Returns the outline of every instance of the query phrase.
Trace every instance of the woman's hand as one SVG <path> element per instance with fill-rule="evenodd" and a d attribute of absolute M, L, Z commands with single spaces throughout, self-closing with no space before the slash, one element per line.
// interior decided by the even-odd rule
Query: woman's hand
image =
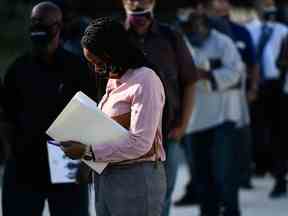
<path fill-rule="evenodd" d="M 84 155 L 86 151 L 86 145 L 83 144 L 78 142 L 72 141 L 69 141 L 65 142 L 60 142 L 61 148 L 64 152 L 66 156 L 74 160 L 81 159 Z"/>

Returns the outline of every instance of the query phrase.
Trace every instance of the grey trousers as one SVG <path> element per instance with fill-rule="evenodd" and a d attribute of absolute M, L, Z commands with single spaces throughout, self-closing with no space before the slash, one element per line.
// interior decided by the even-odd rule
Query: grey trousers
<path fill-rule="evenodd" d="M 160 216 L 163 209 L 166 190 L 166 180 L 165 171 L 162 163 L 159 163 L 157 167 L 154 162 L 139 162 L 131 165 L 115 166 L 107 167 L 102 174 L 95 177 L 95 192 L 96 210 L 97 216 Z"/>

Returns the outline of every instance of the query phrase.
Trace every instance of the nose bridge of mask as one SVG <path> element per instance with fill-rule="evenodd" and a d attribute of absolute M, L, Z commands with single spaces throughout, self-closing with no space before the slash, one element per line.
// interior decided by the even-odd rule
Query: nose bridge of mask
<path fill-rule="evenodd" d="M 38 44 L 44 44 L 42 45 L 49 43 L 50 39 L 47 32 L 41 31 L 34 31 L 30 33 L 30 37 L 33 43 Z"/>
<path fill-rule="evenodd" d="M 153 14 L 154 7 L 155 5 L 155 1 L 150 2 L 152 3 L 146 5 L 144 4 L 138 3 L 140 4 L 135 4 L 129 5 L 131 4 L 125 4 L 124 7 L 127 14 L 127 15 L 140 16 L 150 13 Z"/>

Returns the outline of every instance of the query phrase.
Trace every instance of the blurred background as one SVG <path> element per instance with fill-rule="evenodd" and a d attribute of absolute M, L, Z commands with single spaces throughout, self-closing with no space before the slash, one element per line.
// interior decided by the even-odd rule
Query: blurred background
<path fill-rule="evenodd" d="M 29 41 L 27 35 L 29 16 L 32 6 L 40 0 L 0 0 L 0 26 L 1 30 L 0 35 L 0 73 L 2 77 L 7 66 L 17 54 L 21 53 L 21 50 L 26 49 L 29 45 Z M 79 14 L 95 18 L 95 17 L 99 17 L 112 14 L 120 17 L 123 13 L 120 0 L 80 0 L 66 0 L 67 4 Z M 157 4 L 157 15 L 161 20 L 172 21 L 175 16 L 176 8 L 183 6 L 185 1 L 181 0 L 174 1 L 172 0 L 159 0 Z"/>
<path fill-rule="evenodd" d="M 30 41 L 28 35 L 29 18 L 32 7 L 41 0 L 0 0 L 0 77 L 3 77 L 8 66 L 17 56 L 30 47 Z M 281 200 L 271 202 L 268 196 L 268 190 L 270 190 L 273 184 L 271 178 L 253 178 L 255 187 L 252 191 L 241 191 L 241 198 L 242 204 L 244 211 L 244 215 L 253 216 L 262 215 L 260 216 L 269 215 L 282 216 L 286 215 L 288 210 L 287 205 L 287 200 L 288 196 Z M 122 0 L 65 0 L 66 6 L 73 10 L 74 13 L 80 16 L 85 16 L 91 18 L 95 18 L 110 15 L 121 17 L 125 15 L 121 5 Z M 157 0 L 157 5 L 155 13 L 156 17 L 160 20 L 169 23 L 175 23 L 176 19 L 176 13 L 178 9 L 187 6 L 187 0 Z M 178 177 L 175 191 L 173 197 L 173 201 L 180 199 L 184 192 L 186 183 L 189 181 L 189 173 L 186 166 L 185 167 L 183 152 L 179 149 L 179 157 L 183 162 Z M 176 216 L 198 215 L 198 210 L 193 206 L 177 208 L 173 207 L 171 215 Z M 273 0 L 258 0 L 259 11 L 264 8 L 269 9 L 273 4 Z M 278 5 L 288 2 L 288 0 L 274 0 Z M 0 159 L 3 158 L 3 151 L 0 144 Z M 0 165 L 0 186 L 1 184 L 1 175 L 2 169 Z M 62 0 L 52 0 L 60 2 Z"/>

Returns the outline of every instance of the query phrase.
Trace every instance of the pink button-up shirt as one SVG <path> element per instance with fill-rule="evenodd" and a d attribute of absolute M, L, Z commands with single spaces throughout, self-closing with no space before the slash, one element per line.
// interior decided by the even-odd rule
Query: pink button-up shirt
<path fill-rule="evenodd" d="M 161 127 L 162 123 L 162 116 L 165 99 L 164 89 L 161 81 L 154 71 L 145 67 L 140 67 L 142 68 L 128 70 L 120 79 L 109 79 L 106 90 L 106 93 L 99 104 L 99 108 L 110 117 L 114 117 L 124 114 L 131 113 L 129 136 L 126 138 L 109 143 L 105 143 L 98 145 L 92 145 L 92 149 L 94 153 L 96 161 L 115 162 L 119 162 L 128 160 L 137 161 L 143 161 L 165 160 L 165 154 L 162 142 L 162 131 Z M 153 143 L 157 143 L 155 150 L 155 154 L 153 156 L 142 158 L 141 157 L 148 153 L 153 147 Z"/>

